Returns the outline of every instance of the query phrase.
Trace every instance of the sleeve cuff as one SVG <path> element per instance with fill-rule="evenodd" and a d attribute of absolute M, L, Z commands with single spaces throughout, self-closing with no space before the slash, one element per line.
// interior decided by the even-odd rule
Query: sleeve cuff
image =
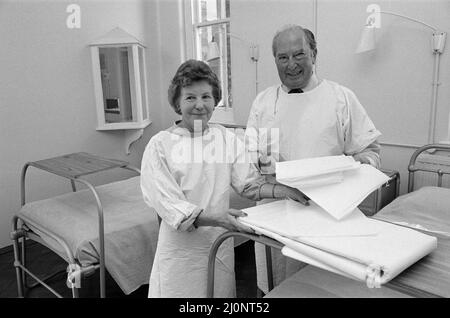
<path fill-rule="evenodd" d="M 193 224 L 196 219 L 198 216 L 203 210 L 202 208 L 198 207 L 196 207 L 190 215 L 186 219 L 182 220 L 182 221 L 177 229 L 177 230 L 182 231 L 187 231 L 189 232 L 195 229 L 196 229 L 194 225 Z"/>

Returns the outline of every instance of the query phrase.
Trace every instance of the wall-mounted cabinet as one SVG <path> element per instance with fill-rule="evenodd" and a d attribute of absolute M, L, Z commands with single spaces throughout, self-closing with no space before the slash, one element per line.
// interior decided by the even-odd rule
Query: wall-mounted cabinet
<path fill-rule="evenodd" d="M 134 130 L 127 133 L 127 150 L 128 154 L 131 143 L 142 136 L 144 128 L 151 123 L 149 116 L 145 56 L 145 46 L 137 39 L 120 28 L 116 28 L 90 44 L 96 103 L 97 123 L 97 130 Z"/>

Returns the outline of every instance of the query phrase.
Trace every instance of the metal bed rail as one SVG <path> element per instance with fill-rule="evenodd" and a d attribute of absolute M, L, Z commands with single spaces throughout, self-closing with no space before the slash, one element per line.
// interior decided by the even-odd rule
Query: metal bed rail
<path fill-rule="evenodd" d="M 245 238 L 264 244 L 266 251 L 267 274 L 269 291 L 273 289 L 272 261 L 271 260 L 271 247 L 279 249 L 283 248 L 283 244 L 265 236 L 239 232 L 228 231 L 222 234 L 216 239 L 211 248 L 208 260 L 207 288 L 206 295 L 207 298 L 212 298 L 214 293 L 214 283 L 215 265 L 216 255 L 219 248 L 224 241 L 232 237 L 240 237 Z"/>
<path fill-rule="evenodd" d="M 416 150 L 411 157 L 408 167 L 409 174 L 408 175 L 408 193 L 414 191 L 414 180 L 415 172 L 421 171 L 426 172 L 436 173 L 438 177 L 437 184 L 438 187 L 442 187 L 442 181 L 443 175 L 447 174 L 450 175 L 450 171 L 446 172 L 439 168 L 434 169 L 430 169 L 422 167 L 417 167 L 416 161 L 419 155 L 426 151 L 430 149 L 434 149 L 438 151 L 443 151 L 450 152 L 450 145 L 444 144 L 429 144 L 421 147 Z"/>

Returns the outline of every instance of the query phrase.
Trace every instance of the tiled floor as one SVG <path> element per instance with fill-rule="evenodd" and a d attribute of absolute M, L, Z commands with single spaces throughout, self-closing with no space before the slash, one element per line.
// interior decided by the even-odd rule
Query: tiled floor
<path fill-rule="evenodd" d="M 35 242 L 30 242 L 27 257 L 30 268 L 34 271 L 47 274 L 53 273 L 56 270 L 61 270 L 61 273 L 49 280 L 48 284 L 65 297 L 71 297 L 71 290 L 65 286 L 66 272 L 66 263 L 58 256 L 50 250 Z M 248 241 L 235 248 L 235 261 L 237 288 L 237 297 L 242 298 L 247 298 L 256 297 L 256 278 L 253 242 Z M 0 298 L 6 298 L 17 297 L 17 287 L 14 267 L 13 266 L 13 252 L 12 249 L 0 254 Z M 148 285 L 141 286 L 138 290 L 129 295 L 124 295 L 113 279 L 107 274 L 106 283 L 106 291 L 107 297 L 130 298 L 143 298 L 147 297 Z M 80 297 L 99 297 L 98 271 L 82 281 L 84 287 L 80 291 Z M 30 290 L 26 297 L 37 298 L 46 298 L 55 296 L 43 287 L 39 286 Z"/>

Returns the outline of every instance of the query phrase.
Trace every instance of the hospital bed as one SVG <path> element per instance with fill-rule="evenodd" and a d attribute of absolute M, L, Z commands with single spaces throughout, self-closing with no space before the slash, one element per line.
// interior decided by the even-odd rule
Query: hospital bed
<path fill-rule="evenodd" d="M 271 252 L 271 247 L 279 249 L 283 247 L 281 243 L 266 236 L 235 232 L 227 232 L 221 235 L 212 246 L 209 261 L 207 292 L 207 297 L 213 297 L 214 283 L 214 261 L 216 252 L 223 241 L 231 237 L 244 237 L 266 245 L 266 256 L 269 293 L 264 297 L 293 297 L 297 298 L 322 297 L 450 297 L 450 189 L 442 188 L 444 176 L 450 173 L 439 166 L 433 167 L 425 166 L 417 163 L 417 158 L 425 152 L 450 152 L 450 145 L 430 144 L 419 148 L 412 154 L 408 167 L 409 174 L 408 183 L 408 193 L 397 198 L 376 214 L 372 218 L 412 228 L 437 238 L 437 248 L 432 252 L 409 267 L 392 280 L 378 288 L 368 288 L 365 284 L 310 265 L 306 266 L 274 288 L 272 275 Z M 437 187 L 429 186 L 416 189 L 414 184 L 416 172 L 437 173 Z"/>
<path fill-rule="evenodd" d="M 123 161 L 104 158 L 86 153 L 75 153 L 24 164 L 21 176 L 21 210 L 14 214 L 11 236 L 14 249 L 14 261 L 19 297 L 26 297 L 26 291 L 33 286 L 27 286 L 27 276 L 31 276 L 36 281 L 35 285 L 41 284 L 58 297 L 63 297 L 45 282 L 57 273 L 41 278 L 27 267 L 26 256 L 27 240 L 33 240 L 49 248 L 61 257 L 67 262 L 67 284 L 72 290 L 72 296 L 75 298 L 79 296 L 78 288 L 82 288 L 83 279 L 97 270 L 100 272 L 100 297 L 105 297 L 105 275 L 106 269 L 125 294 L 129 294 L 142 285 L 148 283 L 157 241 L 159 225 L 156 213 L 145 204 L 140 187 L 140 170 Z M 70 180 L 73 192 L 38 201 L 26 202 L 25 184 L 26 174 L 29 167 L 40 169 Z M 112 169 L 128 169 L 138 176 L 94 187 L 84 176 Z M 84 185 L 85 189 L 77 191 L 76 184 Z"/>

